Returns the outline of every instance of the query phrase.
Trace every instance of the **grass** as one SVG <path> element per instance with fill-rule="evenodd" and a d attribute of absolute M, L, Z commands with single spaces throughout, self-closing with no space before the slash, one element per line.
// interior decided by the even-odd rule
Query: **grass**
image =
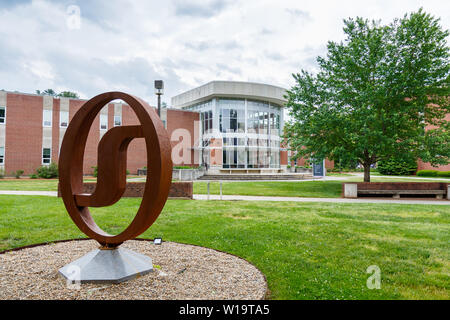
<path fill-rule="evenodd" d="M 200 245 L 232 253 L 250 261 L 266 275 L 272 299 L 450 299 L 450 209 L 446 206 L 381 204 L 354 204 L 267 202 L 244 202 L 169 200 L 157 222 L 141 236 L 147 238 L 160 237 L 167 240 Z M 0 250 L 41 242 L 82 237 L 82 233 L 74 225 L 65 211 L 61 200 L 57 198 L 33 196 L 0 196 Z M 93 209 L 93 215 L 100 226 L 110 233 L 117 233 L 124 229 L 133 218 L 140 203 L 140 199 L 124 198 L 113 206 Z M 375 264 L 381 268 L 381 290 L 369 290 L 366 286 L 367 277 L 366 268 Z"/>
<path fill-rule="evenodd" d="M 223 182 L 222 187 L 223 194 L 230 195 L 266 196 L 306 197 L 319 197 L 323 198 L 330 197 L 340 197 L 342 187 L 340 181 L 315 181 L 293 182 L 276 181 L 270 182 L 265 181 L 263 182 L 251 181 L 253 182 Z M 195 194 L 207 194 L 207 182 L 194 182 L 193 190 Z M 220 182 L 210 182 L 210 194 L 220 194 Z"/>
<path fill-rule="evenodd" d="M 57 191 L 57 187 L 58 181 L 57 179 L 0 179 L 0 190 L 35 191 Z"/>
<path fill-rule="evenodd" d="M 329 181 L 259 181 L 245 182 L 239 181 L 227 182 L 223 182 L 223 194 L 228 195 L 267 196 L 302 197 L 331 198 L 338 198 L 341 196 L 342 182 L 358 182 L 363 181 L 362 177 L 347 176 L 343 176 L 342 179 Z M 0 190 L 39 191 L 57 191 L 58 179 L 43 180 L 39 179 L 0 179 Z M 397 178 L 372 177 L 371 182 L 396 182 L 407 181 L 412 182 L 435 182 L 439 181 L 446 182 L 450 182 L 450 179 L 436 180 Z M 193 188 L 194 194 L 207 194 L 207 182 L 195 181 Z M 210 187 L 210 194 L 219 194 L 219 182 L 211 182 Z M 95 178 L 86 178 L 85 181 L 95 181 Z"/>

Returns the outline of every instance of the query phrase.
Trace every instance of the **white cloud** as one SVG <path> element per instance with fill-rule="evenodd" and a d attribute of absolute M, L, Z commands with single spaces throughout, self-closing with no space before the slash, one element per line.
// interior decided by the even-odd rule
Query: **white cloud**
<path fill-rule="evenodd" d="M 33 92 L 37 89 L 73 90 L 87 98 L 106 90 L 123 90 L 137 95 L 154 104 L 153 79 L 165 79 L 166 94 L 163 99 L 169 103 L 171 96 L 214 79 L 253 81 L 289 87 L 293 84 L 291 74 L 302 69 L 314 70 L 316 56 L 325 54 L 327 40 L 339 41 L 343 38 L 342 19 L 349 17 L 361 16 L 371 19 L 381 19 L 385 23 L 423 6 L 426 11 L 441 18 L 442 26 L 450 29 L 450 3 L 436 0 L 360 1 L 349 0 L 329 1 L 262 0 L 256 1 L 186 0 L 158 1 L 119 0 L 103 1 L 73 0 L 64 1 L 48 0 L 1 1 L 0 8 L 0 89 Z M 68 28 L 68 7 L 78 5 L 82 14 L 80 28 Z"/>

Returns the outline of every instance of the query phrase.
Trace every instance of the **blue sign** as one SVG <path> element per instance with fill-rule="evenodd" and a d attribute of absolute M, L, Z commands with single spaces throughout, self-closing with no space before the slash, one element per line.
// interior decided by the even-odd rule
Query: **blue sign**
<path fill-rule="evenodd" d="M 321 161 L 313 162 L 313 176 L 318 176 L 322 177 L 325 176 L 325 161 L 323 160 Z"/>

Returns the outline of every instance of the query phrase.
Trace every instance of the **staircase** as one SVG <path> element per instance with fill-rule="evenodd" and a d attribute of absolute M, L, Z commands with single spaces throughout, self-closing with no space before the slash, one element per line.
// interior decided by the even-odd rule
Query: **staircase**
<path fill-rule="evenodd" d="M 213 175 L 205 174 L 196 180 L 220 180 L 225 181 L 248 180 L 276 180 L 297 180 L 312 179 L 312 174 L 219 174 Z"/>

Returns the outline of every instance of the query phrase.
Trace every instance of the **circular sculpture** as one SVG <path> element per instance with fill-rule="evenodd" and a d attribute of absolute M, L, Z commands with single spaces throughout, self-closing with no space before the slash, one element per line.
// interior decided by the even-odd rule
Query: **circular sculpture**
<path fill-rule="evenodd" d="M 105 248 L 115 248 L 125 241 L 135 238 L 149 228 L 157 218 L 162 210 L 167 199 L 171 183 L 172 172 L 171 149 L 170 140 L 162 122 L 154 110 L 146 103 L 137 97 L 121 92 L 108 92 L 99 95 L 87 101 L 75 115 L 67 128 L 61 147 L 59 162 L 59 173 L 60 191 L 66 208 L 71 218 L 78 228 L 89 237 L 95 239 Z M 111 205 L 120 199 L 126 187 L 126 153 L 128 145 L 135 138 L 145 138 L 147 158 L 147 177 L 141 205 L 135 217 L 131 223 L 124 231 L 117 235 L 111 235 L 102 230 L 95 222 L 90 213 L 88 207 L 101 207 Z M 92 123 L 102 108 L 107 104 L 115 99 L 120 99 L 126 102 L 134 111 L 141 125 L 114 127 L 107 132 L 100 141 L 98 149 L 98 171 L 97 184 L 93 194 L 83 194 L 83 161 L 85 146 Z"/>

